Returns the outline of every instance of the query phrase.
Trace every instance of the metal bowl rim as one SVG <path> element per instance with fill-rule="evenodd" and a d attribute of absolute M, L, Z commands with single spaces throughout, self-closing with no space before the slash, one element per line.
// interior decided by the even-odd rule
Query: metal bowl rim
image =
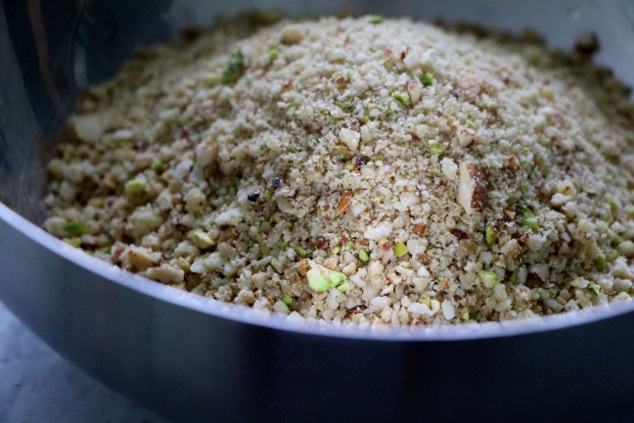
<path fill-rule="evenodd" d="M 387 342 L 392 341 L 420 342 L 441 341 L 459 341 L 505 337 L 565 329 L 571 327 L 616 317 L 634 311 L 634 301 L 594 307 L 587 309 L 548 316 L 487 323 L 478 323 L 454 325 L 440 325 L 435 327 L 389 326 L 374 329 L 354 324 L 334 324 L 315 319 L 304 319 L 300 321 L 290 321 L 284 316 L 247 307 L 223 302 L 192 293 L 138 276 L 86 254 L 49 234 L 0 202 L 0 219 L 40 246 L 69 262 L 111 282 L 163 302 L 170 303 L 179 307 L 218 318 L 279 330 L 317 336 L 359 339 Z"/>

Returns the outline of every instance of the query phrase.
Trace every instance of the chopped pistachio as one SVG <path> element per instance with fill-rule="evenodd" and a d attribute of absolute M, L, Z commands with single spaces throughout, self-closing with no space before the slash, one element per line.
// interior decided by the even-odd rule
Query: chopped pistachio
<path fill-rule="evenodd" d="M 341 248 L 340 246 L 336 246 L 331 249 L 332 254 L 335 255 L 339 254 L 340 250 L 341 252 Z"/>
<path fill-rule="evenodd" d="M 410 101 L 408 96 L 400 92 L 397 91 L 393 93 L 393 98 L 400 102 L 401 104 L 408 105 Z"/>
<path fill-rule="evenodd" d="M 290 307 L 292 303 L 292 299 L 288 294 L 287 296 L 286 294 L 281 297 L 281 301 L 287 306 Z"/>
<path fill-rule="evenodd" d="M 509 279 L 509 282 L 514 284 L 518 282 L 519 271 L 513 271 Z"/>
<path fill-rule="evenodd" d="M 344 163 L 344 169 L 351 171 L 355 170 L 354 169 L 354 164 L 352 160 L 349 160 Z"/>
<path fill-rule="evenodd" d="M 187 120 L 185 118 L 181 117 L 177 119 L 177 126 L 180 128 L 184 127 L 187 122 Z"/>
<path fill-rule="evenodd" d="M 177 261 L 177 264 L 183 271 L 188 272 L 189 272 L 191 265 L 189 262 L 189 261 L 182 257 L 179 257 Z"/>
<path fill-rule="evenodd" d="M 68 233 L 73 234 L 79 234 L 77 235 L 85 234 L 87 231 L 87 227 L 82 223 L 74 220 L 69 222 L 64 226 L 64 230 Z"/>
<path fill-rule="evenodd" d="M 500 282 L 499 278 L 495 272 L 491 271 L 480 271 L 479 274 L 482 280 L 485 287 L 490 288 L 494 287 L 496 285 Z"/>
<path fill-rule="evenodd" d="M 137 179 L 134 179 L 127 181 L 124 188 L 126 195 L 130 197 L 134 197 L 142 195 L 146 191 L 147 187 L 147 183 L 145 181 Z"/>
<path fill-rule="evenodd" d="M 353 246 L 353 243 L 351 242 L 349 242 L 344 248 L 345 251 L 349 251 Z"/>
<path fill-rule="evenodd" d="M 401 243 L 398 243 L 393 246 L 393 251 L 396 256 L 400 258 L 401 257 L 408 253 L 408 249 L 405 244 Z"/>
<path fill-rule="evenodd" d="M 478 129 L 478 127 L 475 122 L 474 122 L 471 120 L 467 120 L 467 126 L 474 130 Z"/>
<path fill-rule="evenodd" d="M 346 80 L 349 82 L 353 81 L 352 80 L 353 72 L 350 70 L 348 70 L 346 74 Z"/>
<path fill-rule="evenodd" d="M 345 282 L 343 283 L 337 287 L 338 290 L 343 293 L 348 292 L 352 287 L 352 286 L 349 282 Z"/>
<path fill-rule="evenodd" d="M 535 216 L 532 212 L 528 207 L 523 207 L 521 214 L 521 226 L 530 229 L 537 230 L 539 229 L 539 225 Z"/>
<path fill-rule="evenodd" d="M 289 247 L 289 243 L 288 242 L 284 242 L 280 245 L 280 249 L 283 251 L 287 249 Z"/>
<path fill-rule="evenodd" d="M 486 227 L 485 234 L 485 240 L 488 245 L 491 246 L 494 244 L 497 238 L 497 233 L 493 225 L 489 225 Z"/>
<path fill-rule="evenodd" d="M 193 244 L 197 247 L 201 249 L 205 249 L 213 247 L 215 243 L 212 239 L 207 233 L 200 230 L 195 230 L 191 235 L 191 239 Z"/>
<path fill-rule="evenodd" d="M 158 158 L 154 158 L 151 165 L 151 168 L 156 171 L 163 171 L 165 168 L 165 166 L 163 162 Z"/>
<path fill-rule="evenodd" d="M 367 262 L 370 260 L 370 256 L 369 252 L 364 249 L 361 249 L 359 252 L 359 259 L 363 262 Z"/>
<path fill-rule="evenodd" d="M 608 199 L 608 204 L 613 212 L 614 212 L 618 211 L 620 207 L 618 203 L 616 201 L 612 199 Z"/>
<path fill-rule="evenodd" d="M 422 303 L 428 306 L 429 307 L 431 303 L 431 297 L 426 295 L 424 296 L 423 296 L 418 300 Z"/>
<path fill-rule="evenodd" d="M 72 247 L 79 248 L 81 245 L 81 238 L 79 237 L 74 237 L 72 238 L 63 238 L 62 241 L 63 241 L 69 245 L 74 246 Z"/>
<path fill-rule="evenodd" d="M 233 85 L 239 78 L 242 74 L 244 70 L 244 57 L 242 52 L 239 49 L 237 52 L 233 53 L 228 64 L 221 77 L 221 83 L 224 85 Z"/>
<path fill-rule="evenodd" d="M 272 198 L 272 194 L 270 190 L 268 189 L 267 188 L 264 192 L 264 196 L 267 201 L 270 201 Z"/>
<path fill-rule="evenodd" d="M 598 284 L 590 282 L 589 285 L 590 288 L 598 297 L 600 293 L 600 287 Z"/>
<path fill-rule="evenodd" d="M 606 256 L 603 254 L 598 254 L 593 260 L 593 262 L 595 266 L 599 271 L 603 270 L 606 266 L 607 262 Z"/>
<path fill-rule="evenodd" d="M 348 102 L 340 101 L 335 101 L 335 105 L 343 109 L 350 109 L 354 107 L 352 103 Z"/>
<path fill-rule="evenodd" d="M 429 153 L 433 156 L 438 155 L 441 153 L 441 148 L 439 142 L 436 140 L 429 140 L 428 143 L 428 149 Z"/>
<path fill-rule="evenodd" d="M 386 108 L 385 114 L 389 116 L 395 113 L 394 110 L 388 108 L 387 110 Z"/>
<path fill-rule="evenodd" d="M 421 82 L 425 87 L 432 86 L 433 84 L 433 77 L 430 73 L 426 72 L 424 72 L 419 78 Z"/>
<path fill-rule="evenodd" d="M 311 268 L 306 274 L 309 286 L 314 290 L 318 292 L 323 292 L 333 287 L 337 287 L 343 283 L 346 279 L 346 274 L 331 270 L 310 260 L 308 264 Z"/>
<path fill-rule="evenodd" d="M 310 269 L 306 274 L 308 282 L 309 287 L 318 292 L 322 292 L 328 290 L 333 286 L 326 276 L 322 275 L 317 269 Z"/>
<path fill-rule="evenodd" d="M 373 24 L 383 23 L 384 19 L 382 16 L 378 15 L 369 15 L 367 18 L 367 22 Z"/>
<path fill-rule="evenodd" d="M 462 311 L 461 317 L 463 321 L 469 321 L 470 317 L 469 309 L 466 306 Z"/>
<path fill-rule="evenodd" d="M 305 258 L 308 253 L 309 252 L 305 249 L 301 247 L 296 247 L 295 249 L 298 254 L 302 257 Z"/>

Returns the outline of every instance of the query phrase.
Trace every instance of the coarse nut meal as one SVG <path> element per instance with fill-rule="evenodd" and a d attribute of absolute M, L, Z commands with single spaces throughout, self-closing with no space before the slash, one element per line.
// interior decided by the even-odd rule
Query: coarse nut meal
<path fill-rule="evenodd" d="M 369 325 L 425 325 L 494 321 L 540 316 L 630 300 L 634 292 L 634 115 L 628 89 L 590 59 L 599 44 L 591 34 L 581 35 L 572 51 L 565 53 L 547 48 L 538 36 L 528 31 L 518 36 L 466 26 L 448 28 L 414 21 L 373 16 L 280 21 L 263 26 L 257 20 L 268 15 L 247 15 L 221 23 L 209 33 L 190 27 L 173 43 L 139 50 L 115 78 L 87 89 L 61 135 L 57 156 L 49 162 L 50 192 L 45 201 L 51 213 L 43 225 L 48 232 L 100 259 L 150 279 L 219 300 L 289 315 L 293 319 L 312 318 Z"/>

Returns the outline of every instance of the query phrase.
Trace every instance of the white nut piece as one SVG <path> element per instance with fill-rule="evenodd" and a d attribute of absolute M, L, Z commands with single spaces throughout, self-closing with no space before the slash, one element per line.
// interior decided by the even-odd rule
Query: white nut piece
<path fill-rule="evenodd" d="M 486 173 L 483 167 L 476 162 L 466 161 L 459 164 L 459 181 L 458 202 L 465 210 L 469 215 L 482 209 L 486 201 L 487 193 L 487 186 Z"/>
<path fill-rule="evenodd" d="M 161 282 L 165 284 L 171 284 L 183 282 L 184 278 L 184 271 L 177 267 L 166 264 L 162 264 L 161 266 L 149 268 L 145 273 L 148 278 Z"/>
<path fill-rule="evenodd" d="M 343 143 L 352 151 L 356 150 L 358 146 L 360 138 L 360 134 L 356 131 L 345 128 L 342 128 L 340 132 L 339 139 Z"/>
<path fill-rule="evenodd" d="M 407 85 L 407 89 L 412 104 L 415 105 L 419 102 L 422 96 L 422 85 L 418 78 L 414 78 L 409 81 Z"/>
<path fill-rule="evenodd" d="M 475 141 L 476 137 L 476 131 L 471 128 L 465 127 L 460 127 L 457 131 L 457 135 L 459 143 L 461 147 L 467 147 Z"/>
<path fill-rule="evenodd" d="M 133 268 L 138 271 L 142 271 L 150 267 L 154 261 L 151 255 L 151 251 L 145 248 L 131 246 L 124 251 L 121 255 L 121 262 L 125 268 Z"/>
<path fill-rule="evenodd" d="M 203 168 L 212 164 L 217 161 L 219 148 L 218 145 L 214 144 L 202 143 L 197 146 L 195 150 L 196 160 L 195 162 L 196 166 Z"/>
<path fill-rule="evenodd" d="M 441 166 L 442 170 L 446 177 L 450 180 L 454 180 L 457 176 L 458 171 L 458 167 L 452 159 L 448 158 L 444 158 L 441 162 Z"/>
<path fill-rule="evenodd" d="M 104 128 L 105 124 L 103 115 L 99 114 L 89 114 L 85 115 L 73 115 L 69 120 L 70 127 L 72 127 L 78 138 L 86 142 L 95 143 L 100 139 L 104 132 Z"/>

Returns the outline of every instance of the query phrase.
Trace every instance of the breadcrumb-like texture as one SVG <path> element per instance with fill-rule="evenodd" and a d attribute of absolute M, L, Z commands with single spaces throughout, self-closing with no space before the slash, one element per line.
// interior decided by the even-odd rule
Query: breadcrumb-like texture
<path fill-rule="evenodd" d="M 403 19 L 322 19 L 312 22 L 280 22 L 242 38 L 249 31 L 235 24 L 204 35 L 189 31 L 189 39 L 143 51 L 111 81 L 88 89 L 70 120 L 59 157 L 50 162 L 51 192 L 46 200 L 52 214 L 43 226 L 50 232 L 104 260 L 141 275 L 223 301 L 299 316 L 370 324 L 419 325 L 512 319 L 556 313 L 617 301 L 629 301 L 634 291 L 634 113 L 623 86 L 579 52 L 568 55 L 550 51 L 532 37 L 514 40 L 503 34 L 461 33 Z"/>

